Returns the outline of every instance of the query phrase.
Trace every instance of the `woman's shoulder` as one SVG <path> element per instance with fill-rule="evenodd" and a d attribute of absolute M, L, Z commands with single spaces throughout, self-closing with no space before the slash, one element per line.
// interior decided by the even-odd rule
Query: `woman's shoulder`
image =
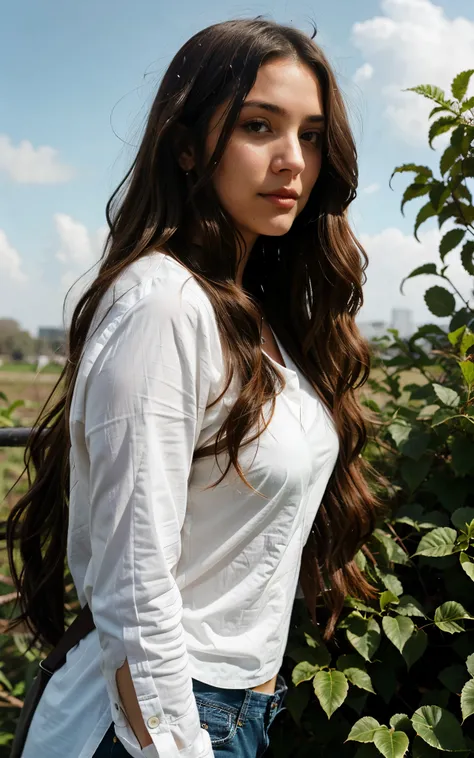
<path fill-rule="evenodd" d="M 179 318 L 187 314 L 192 315 L 210 328 L 215 329 L 215 319 L 212 304 L 207 294 L 192 274 L 185 266 L 168 254 L 154 250 L 126 266 L 104 295 L 95 315 L 94 322 L 106 327 L 113 322 L 121 321 L 124 316 L 138 307 L 145 308 L 154 316 L 174 315 Z"/>

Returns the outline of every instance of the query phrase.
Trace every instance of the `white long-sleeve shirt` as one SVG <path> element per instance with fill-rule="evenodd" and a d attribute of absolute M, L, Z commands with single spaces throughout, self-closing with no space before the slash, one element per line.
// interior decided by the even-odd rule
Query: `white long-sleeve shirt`
<path fill-rule="evenodd" d="M 338 454 L 338 440 L 330 415 L 283 348 L 285 388 L 277 398 L 273 420 L 257 441 L 241 448 L 239 459 L 246 476 L 259 495 L 244 484 L 233 468 L 215 489 L 207 489 L 223 472 L 228 454 L 219 454 L 220 471 L 213 456 L 193 461 L 194 448 L 211 442 L 240 392 L 236 377 L 218 404 L 208 408 L 224 387 L 224 359 L 213 308 L 205 292 L 183 266 L 162 253 L 153 253 L 128 266 L 106 295 L 96 314 L 78 373 L 70 414 L 71 466 L 68 561 L 81 604 L 89 603 L 97 628 L 68 655 L 67 662 L 48 683 L 30 730 L 23 758 L 91 758 L 113 719 L 117 735 L 131 756 L 153 758 L 213 758 L 208 731 L 202 729 L 192 687 L 192 678 L 223 688 L 252 688 L 272 678 L 281 668 L 298 579 L 302 552 Z M 139 704 L 153 743 L 142 751 L 120 706 L 115 676 L 126 659 L 129 665 Z"/>

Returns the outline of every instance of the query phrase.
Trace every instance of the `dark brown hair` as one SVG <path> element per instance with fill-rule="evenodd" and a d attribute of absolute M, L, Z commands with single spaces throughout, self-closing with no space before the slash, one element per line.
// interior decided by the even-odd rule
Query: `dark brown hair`
<path fill-rule="evenodd" d="M 76 306 L 69 331 L 68 361 L 56 388 L 61 397 L 45 405 L 24 452 L 30 488 L 11 511 L 6 529 L 12 574 L 20 594 L 20 620 L 27 623 L 35 640 L 55 645 L 64 631 L 64 588 L 69 486 L 69 410 L 77 371 L 91 322 L 103 294 L 130 263 L 158 248 L 183 263 L 196 278 L 213 303 L 229 373 L 241 377 L 241 393 L 222 426 L 215 446 L 196 452 L 196 457 L 227 449 L 231 465 L 244 477 L 238 462 L 239 445 L 250 430 L 258 437 L 263 405 L 275 398 L 282 375 L 260 350 L 260 311 L 264 312 L 278 337 L 333 415 L 340 441 L 340 453 L 303 555 L 300 581 L 312 618 L 321 589 L 330 613 L 326 633 L 331 635 L 346 594 L 365 597 L 372 591 L 354 563 L 354 554 L 373 529 L 377 502 L 368 486 L 360 454 L 366 439 L 366 426 L 355 391 L 369 376 L 369 352 L 353 321 L 361 305 L 365 254 L 350 229 L 346 210 L 356 195 L 358 173 L 356 151 L 343 101 L 329 63 L 313 39 L 298 30 L 259 18 L 218 23 L 194 35 L 173 58 L 155 97 L 135 161 L 106 206 L 109 231 L 98 275 Z M 321 85 L 326 122 L 321 173 L 307 205 L 284 237 L 258 237 L 245 270 L 243 289 L 235 284 L 240 241 L 231 219 L 220 204 L 211 179 L 262 63 L 279 58 L 294 58 L 310 67 Z M 205 160 L 205 142 L 210 120 L 217 106 L 228 101 L 225 120 L 214 154 Z M 187 178 L 177 162 L 177 134 L 191 134 L 196 156 L 196 168 Z M 16 544 L 20 551 L 22 567 L 19 573 L 15 565 Z M 192 244 L 191 235 L 198 229 L 200 245 Z"/>

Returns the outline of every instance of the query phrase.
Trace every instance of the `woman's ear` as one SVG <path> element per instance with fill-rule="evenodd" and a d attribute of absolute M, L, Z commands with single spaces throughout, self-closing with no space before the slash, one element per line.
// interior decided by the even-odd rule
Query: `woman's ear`
<path fill-rule="evenodd" d="M 195 166 L 195 153 L 190 132 L 183 124 L 176 124 L 176 133 L 173 146 L 176 158 L 181 168 L 186 172 L 191 171 Z"/>

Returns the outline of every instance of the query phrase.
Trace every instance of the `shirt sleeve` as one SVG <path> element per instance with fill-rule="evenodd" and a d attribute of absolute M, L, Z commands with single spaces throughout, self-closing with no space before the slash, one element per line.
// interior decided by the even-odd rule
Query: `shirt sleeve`
<path fill-rule="evenodd" d="M 90 462 L 90 523 L 92 554 L 84 587 L 99 635 L 102 656 L 101 669 L 106 680 L 116 734 L 131 756 L 153 758 L 210 758 L 214 755 L 208 732 L 202 729 L 193 691 L 182 623 L 182 599 L 174 577 L 181 550 L 180 534 L 186 511 L 188 483 L 193 455 L 208 401 L 211 378 L 211 352 L 209 332 L 202 308 L 181 292 L 155 292 L 143 298 L 107 329 L 111 332 L 89 375 L 85 403 L 85 436 Z M 127 658 L 142 715 L 154 744 L 142 750 L 122 710 L 116 683 L 116 671 Z"/>

